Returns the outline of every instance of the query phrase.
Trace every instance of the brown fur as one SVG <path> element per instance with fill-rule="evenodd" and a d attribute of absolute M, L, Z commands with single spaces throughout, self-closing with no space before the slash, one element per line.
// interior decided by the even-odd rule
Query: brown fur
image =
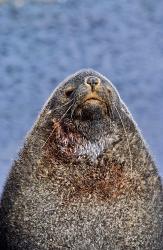
<path fill-rule="evenodd" d="M 81 169 L 77 167 L 78 160 L 74 160 L 74 164 L 69 167 L 71 168 L 65 169 L 65 173 L 67 170 L 67 182 L 70 184 L 65 183 L 65 175 L 64 178 L 59 177 L 59 180 L 61 183 L 63 178 L 63 185 L 65 185 L 63 189 L 67 190 L 64 199 L 70 202 L 83 197 L 96 196 L 96 201 L 101 200 L 109 202 L 114 199 L 128 192 L 132 192 L 137 193 L 137 187 L 136 183 L 133 183 L 132 177 L 128 175 L 124 168 L 123 164 L 119 164 L 119 163 L 102 158 L 97 164 L 95 163 L 90 165 L 89 160 L 87 163 L 87 169 Z M 52 132 L 43 147 L 45 151 L 43 159 L 39 163 L 40 168 L 38 169 L 40 172 L 38 176 L 45 178 L 53 178 L 53 182 L 54 181 L 58 180 L 56 174 L 56 170 L 54 167 L 54 163 L 58 162 L 58 164 L 69 163 L 73 156 L 74 152 L 74 147 L 76 143 L 81 143 L 82 140 L 71 123 L 68 127 L 63 127 L 63 124 L 53 119 L 54 124 L 52 127 Z M 58 149 L 56 146 L 58 143 L 62 144 L 66 143 L 66 149 L 62 152 L 61 156 Z M 50 167 L 45 169 L 45 165 Z"/>
<path fill-rule="evenodd" d="M 19 154 L 18 159 L 14 162 L 2 196 L 0 226 L 1 249 L 32 250 L 58 249 L 87 250 L 96 250 L 100 249 L 107 250 L 163 250 L 163 196 L 162 185 L 155 164 L 143 139 L 132 117 L 112 84 L 103 76 L 93 70 L 83 70 L 65 80 L 54 92 L 44 107 L 33 128 L 27 137 L 24 146 Z"/>

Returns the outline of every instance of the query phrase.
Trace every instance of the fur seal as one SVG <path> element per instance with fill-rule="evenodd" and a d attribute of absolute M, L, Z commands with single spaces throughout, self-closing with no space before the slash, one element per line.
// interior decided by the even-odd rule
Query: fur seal
<path fill-rule="evenodd" d="M 117 91 L 110 81 L 99 73 L 92 70 L 82 70 L 63 81 L 55 90 L 45 105 L 34 126 L 28 135 L 18 157 L 14 163 L 5 186 L 1 201 L 1 249 L 28 249 L 32 250 L 61 249 L 86 250 L 90 249 L 129 250 L 139 249 L 146 250 L 163 250 L 163 194 L 161 181 L 154 162 L 138 128 L 127 108 L 121 99 Z"/>

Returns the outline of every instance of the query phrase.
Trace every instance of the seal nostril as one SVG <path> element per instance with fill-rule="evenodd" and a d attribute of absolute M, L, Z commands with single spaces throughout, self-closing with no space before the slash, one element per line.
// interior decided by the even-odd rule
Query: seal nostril
<path fill-rule="evenodd" d="M 86 79 L 86 83 L 92 87 L 94 87 L 100 84 L 100 79 L 97 77 L 91 76 Z"/>

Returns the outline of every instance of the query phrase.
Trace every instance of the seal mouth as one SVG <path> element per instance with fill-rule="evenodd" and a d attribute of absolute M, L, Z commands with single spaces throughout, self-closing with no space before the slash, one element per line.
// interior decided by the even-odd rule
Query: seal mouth
<path fill-rule="evenodd" d="M 84 103 L 91 102 L 91 103 L 94 102 L 92 103 L 96 102 L 94 103 L 98 102 L 102 102 L 100 99 L 96 98 L 87 98 L 84 102 Z"/>
<path fill-rule="evenodd" d="M 103 101 L 105 100 L 103 100 L 99 97 L 97 95 L 93 95 L 91 94 L 89 95 L 85 98 L 84 99 L 82 103 L 83 104 L 85 103 L 96 104 L 102 103 L 105 104 L 103 103 L 107 104 Z"/>
<path fill-rule="evenodd" d="M 107 103 L 99 96 L 95 93 L 89 93 L 83 98 L 82 102 L 80 102 L 77 106 L 75 110 L 75 114 L 76 118 L 77 118 L 83 121 L 90 120 L 98 120 L 102 119 L 106 116 L 107 112 Z"/>

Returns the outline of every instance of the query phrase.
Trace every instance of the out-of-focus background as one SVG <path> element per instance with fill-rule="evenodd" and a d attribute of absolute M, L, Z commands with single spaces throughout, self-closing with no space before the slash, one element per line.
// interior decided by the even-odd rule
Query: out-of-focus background
<path fill-rule="evenodd" d="M 11 163 L 23 142 L 23 139 L 35 120 L 39 111 L 51 92 L 62 79 L 80 69 L 90 67 L 102 73 L 114 83 L 138 124 L 157 162 L 161 175 L 163 176 L 163 64 L 163 1 L 143 0 L 132 1 L 128 0 L 117 1 L 113 0 L 85 0 L 81 1 L 73 0 L 36 0 L 30 1 L 26 0 L 0 0 L 0 192 L 10 169 Z"/>

